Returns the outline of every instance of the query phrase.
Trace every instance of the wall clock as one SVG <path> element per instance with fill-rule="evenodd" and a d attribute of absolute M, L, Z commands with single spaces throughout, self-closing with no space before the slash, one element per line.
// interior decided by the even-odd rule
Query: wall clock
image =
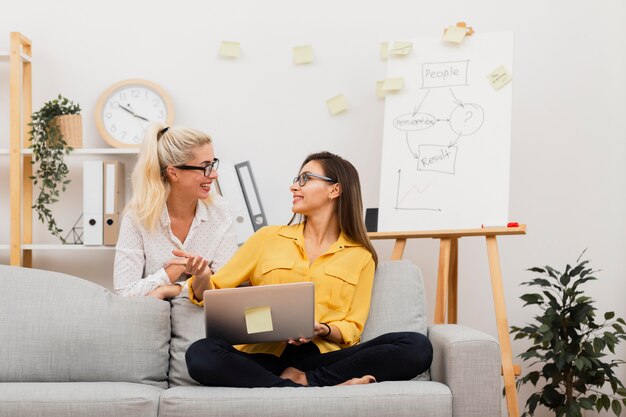
<path fill-rule="evenodd" d="M 162 88 L 153 82 L 140 79 L 129 79 L 117 83 L 111 86 L 102 93 L 97 103 L 95 117 L 97 129 L 106 142 L 115 147 L 138 147 L 142 142 L 145 129 L 151 122 L 158 121 L 165 122 L 168 126 L 172 125 L 174 118 L 173 106 L 170 98 Z"/>

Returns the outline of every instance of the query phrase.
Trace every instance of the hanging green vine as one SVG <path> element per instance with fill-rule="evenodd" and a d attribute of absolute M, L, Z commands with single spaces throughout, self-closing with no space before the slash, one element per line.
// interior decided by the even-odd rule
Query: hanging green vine
<path fill-rule="evenodd" d="M 32 164 L 38 164 L 34 176 L 30 177 L 35 185 L 39 185 L 39 193 L 35 203 L 32 207 L 37 211 L 39 220 L 48 226 L 48 230 L 65 244 L 65 240 L 61 234 L 63 230 L 58 227 L 49 206 L 58 201 L 59 194 L 65 190 L 70 181 L 67 177 L 69 170 L 64 161 L 64 155 L 68 155 L 73 148 L 67 145 L 56 123 L 52 122 L 57 116 L 81 113 L 79 105 L 59 95 L 57 99 L 46 102 L 38 111 L 32 114 L 30 137 L 33 154 Z"/>

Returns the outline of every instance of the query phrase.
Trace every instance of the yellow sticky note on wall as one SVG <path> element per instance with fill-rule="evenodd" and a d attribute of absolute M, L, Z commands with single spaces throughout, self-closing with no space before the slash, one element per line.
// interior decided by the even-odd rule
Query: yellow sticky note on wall
<path fill-rule="evenodd" d="M 461 43 L 465 37 L 467 33 L 467 28 L 463 27 L 455 26 L 449 26 L 445 32 L 444 36 L 444 40 L 449 42 L 456 43 Z"/>
<path fill-rule="evenodd" d="M 344 111 L 347 110 L 348 104 L 346 98 L 341 94 L 327 100 L 326 102 L 329 110 L 332 115 L 335 115 Z"/>
<path fill-rule="evenodd" d="M 380 58 L 383 60 L 387 60 L 388 56 L 389 48 L 389 42 L 381 42 L 380 47 Z"/>
<path fill-rule="evenodd" d="M 402 77 L 397 77 L 395 78 L 388 78 L 384 80 L 382 89 L 385 91 L 395 91 L 399 90 L 403 87 L 404 83 L 404 78 Z"/>
<path fill-rule="evenodd" d="M 219 55 L 231 58 L 235 58 L 239 57 L 240 53 L 240 42 L 224 41 L 221 44 L 219 51 Z"/>
<path fill-rule="evenodd" d="M 395 41 L 390 51 L 393 55 L 398 55 L 402 56 L 407 55 L 409 54 L 412 48 L 412 43 L 407 41 Z"/>
<path fill-rule="evenodd" d="M 384 98 L 386 93 L 385 92 L 383 89 L 384 84 L 384 80 L 380 80 L 382 81 L 376 81 L 376 94 L 378 98 Z"/>
<path fill-rule="evenodd" d="M 512 80 L 511 74 L 507 71 L 505 67 L 501 65 L 495 70 L 488 74 L 487 78 L 494 88 L 496 90 L 498 90 Z"/>
<path fill-rule="evenodd" d="M 306 45 L 302 46 L 298 46 L 293 48 L 293 63 L 297 65 L 298 64 L 307 64 L 313 62 L 313 50 L 311 45 Z"/>
<path fill-rule="evenodd" d="M 247 330 L 247 334 L 252 334 L 271 331 L 273 330 L 273 326 L 271 314 L 271 310 L 269 306 L 263 306 L 259 307 L 255 307 L 249 308 L 245 310 L 245 318 Z"/>

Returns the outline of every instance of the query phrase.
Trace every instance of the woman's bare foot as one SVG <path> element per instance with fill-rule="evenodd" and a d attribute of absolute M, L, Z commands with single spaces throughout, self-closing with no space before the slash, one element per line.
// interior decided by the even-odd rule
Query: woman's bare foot
<path fill-rule="evenodd" d="M 357 385 L 375 383 L 376 381 L 375 377 L 371 375 L 367 375 L 357 378 L 353 378 L 344 382 L 338 385 Z"/>
<path fill-rule="evenodd" d="M 182 290 L 182 286 L 175 284 L 169 285 L 164 285 L 157 288 L 147 295 L 163 300 L 172 298 L 179 295 Z"/>
<path fill-rule="evenodd" d="M 296 383 L 304 386 L 308 386 L 308 381 L 305 373 L 293 367 L 288 367 L 281 373 L 280 377 L 284 379 L 289 379 Z"/>

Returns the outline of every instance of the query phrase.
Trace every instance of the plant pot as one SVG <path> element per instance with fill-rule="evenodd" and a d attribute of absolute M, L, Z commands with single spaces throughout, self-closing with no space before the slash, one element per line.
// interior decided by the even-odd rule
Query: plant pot
<path fill-rule="evenodd" d="M 53 120 L 57 125 L 60 132 L 67 145 L 73 148 L 82 148 L 82 116 L 79 114 L 72 114 L 70 115 L 64 115 L 58 116 Z"/>

